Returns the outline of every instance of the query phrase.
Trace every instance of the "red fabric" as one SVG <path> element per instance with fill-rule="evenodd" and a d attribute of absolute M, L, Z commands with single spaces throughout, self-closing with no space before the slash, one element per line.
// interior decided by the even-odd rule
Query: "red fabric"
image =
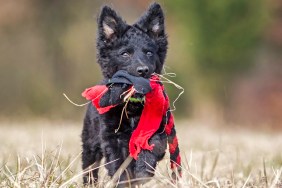
<path fill-rule="evenodd" d="M 171 131 L 174 125 L 174 118 L 172 112 L 170 116 L 170 117 L 166 126 L 165 127 L 165 131 L 167 135 L 170 135 L 171 133 Z"/>
<path fill-rule="evenodd" d="M 136 129 L 133 132 L 129 142 L 129 151 L 130 155 L 136 160 L 141 149 L 151 150 L 152 152 L 154 145 L 149 145 L 148 142 L 152 135 L 157 131 L 160 126 L 162 119 L 166 112 L 169 104 L 168 99 L 165 98 L 164 93 L 164 87 L 159 82 L 159 76 L 152 76 L 150 80 L 150 85 L 153 90 L 145 95 L 145 101 L 144 108 L 141 115 L 139 122 Z M 89 100 L 92 100 L 93 105 L 95 106 L 100 114 L 102 114 L 110 110 L 110 109 L 115 106 L 100 107 L 99 103 L 101 96 L 109 89 L 104 85 L 99 85 L 86 89 L 82 94 L 82 96 Z M 173 124 L 173 118 L 170 118 L 171 120 L 168 127 L 171 131 Z"/>
<path fill-rule="evenodd" d="M 181 157 L 182 156 L 178 155 L 176 162 L 179 166 L 181 163 Z"/>
<path fill-rule="evenodd" d="M 104 85 L 96 85 L 96 86 L 89 88 L 85 89 L 85 90 L 82 94 L 82 96 L 86 98 L 88 100 L 92 100 L 92 104 L 95 106 L 99 113 L 100 114 L 102 114 L 108 111 L 116 105 L 112 105 L 105 107 L 100 107 L 99 102 L 104 93 L 106 93 L 108 91 L 108 87 Z"/>
<path fill-rule="evenodd" d="M 152 89 L 152 91 L 146 94 L 145 97 L 145 103 L 144 108 L 142 112 L 140 120 L 137 127 L 133 132 L 129 142 L 129 148 L 130 156 L 131 156 L 136 160 L 141 150 L 142 149 L 146 149 L 152 151 L 154 146 L 153 144 L 149 145 L 148 141 L 151 137 L 158 129 L 162 120 L 162 118 L 167 109 L 168 103 L 163 93 L 164 89 L 163 86 L 158 83 L 159 79 L 156 75 L 151 78 L 150 84 Z"/>
<path fill-rule="evenodd" d="M 181 157 L 182 156 L 178 155 L 175 162 L 172 161 L 171 164 L 171 169 L 178 169 L 176 168 L 180 167 L 181 163 Z"/>
<path fill-rule="evenodd" d="M 172 161 L 171 164 L 171 168 L 172 170 L 176 170 L 177 169 L 179 176 L 182 177 L 181 161 L 181 159 L 180 155 L 178 155 L 175 162 Z"/>
<path fill-rule="evenodd" d="M 173 142 L 169 144 L 169 151 L 172 155 L 173 154 L 178 146 L 178 142 L 177 137 L 174 137 L 173 140 Z"/>

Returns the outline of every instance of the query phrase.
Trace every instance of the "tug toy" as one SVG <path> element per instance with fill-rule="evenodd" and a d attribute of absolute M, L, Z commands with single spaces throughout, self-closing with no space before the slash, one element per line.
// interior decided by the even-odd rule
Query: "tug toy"
<path fill-rule="evenodd" d="M 139 152 L 143 149 L 152 151 L 154 147 L 154 144 L 150 145 L 148 141 L 159 128 L 164 117 L 165 119 L 165 131 L 168 136 L 174 135 L 172 139 L 168 139 L 171 162 L 171 168 L 173 169 L 181 164 L 181 159 L 179 154 L 178 141 L 175 133 L 173 116 L 169 109 L 169 99 L 160 80 L 159 76 L 153 75 L 148 79 L 141 77 L 137 77 L 130 75 L 126 72 L 121 70 L 116 73 L 105 85 L 98 85 L 86 89 L 82 94 L 87 100 L 91 100 L 99 114 L 104 114 L 118 105 L 127 102 L 131 102 L 136 103 L 141 102 L 145 104 L 137 127 L 133 132 L 129 142 L 129 155 L 137 160 Z M 100 106 L 101 98 L 111 89 L 109 88 L 115 84 L 125 84 L 131 87 L 119 97 L 124 96 L 122 100 L 116 101 L 112 101 L 112 103 L 106 106 Z M 143 98 L 138 98 L 134 97 L 134 94 L 140 94 L 144 96 Z"/>

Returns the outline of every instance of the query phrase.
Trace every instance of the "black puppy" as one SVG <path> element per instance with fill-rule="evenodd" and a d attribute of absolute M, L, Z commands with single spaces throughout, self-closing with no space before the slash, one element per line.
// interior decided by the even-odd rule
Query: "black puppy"
<path fill-rule="evenodd" d="M 100 64 L 104 79 L 101 84 L 107 84 L 109 79 L 119 70 L 123 70 L 131 75 L 140 77 L 149 78 L 153 72 L 160 74 L 165 60 L 167 49 L 167 37 L 165 33 L 163 12 L 159 4 L 153 3 L 149 8 L 145 14 L 133 25 L 126 24 L 116 13 L 116 12 L 107 6 L 103 7 L 98 20 L 98 30 L 97 47 L 98 63 Z M 108 112 L 100 115 L 92 104 L 89 105 L 85 116 L 82 137 L 83 146 L 82 161 L 82 168 L 86 169 L 91 166 L 97 167 L 103 157 L 105 157 L 106 167 L 111 178 L 129 154 L 128 144 L 132 133 L 138 124 L 143 107 L 142 102 L 129 102 L 126 107 L 128 118 L 124 116 L 119 130 L 116 134 L 115 130 L 119 126 L 119 122 L 121 118 L 121 114 L 124 104 L 119 105 L 112 109 Z M 152 168 L 155 168 L 158 161 L 164 157 L 167 146 L 168 139 L 173 140 L 164 131 L 166 122 L 163 120 L 158 131 L 150 138 L 149 143 L 155 145 L 153 151 L 143 150 L 139 153 L 137 161 L 133 160 L 127 168 L 125 173 L 121 174 L 120 181 L 124 181 L 129 179 L 152 177 L 154 174 Z M 108 101 L 115 101 L 122 100 L 120 97 L 122 93 L 128 89 L 128 85 L 124 84 L 114 84 L 109 90 L 105 97 L 101 99 L 102 103 L 112 103 Z M 83 180 L 85 184 L 98 181 L 98 169 L 94 169 L 85 175 Z M 173 126 L 173 133 L 175 137 L 175 131 Z M 178 146 L 176 151 L 179 153 Z"/>

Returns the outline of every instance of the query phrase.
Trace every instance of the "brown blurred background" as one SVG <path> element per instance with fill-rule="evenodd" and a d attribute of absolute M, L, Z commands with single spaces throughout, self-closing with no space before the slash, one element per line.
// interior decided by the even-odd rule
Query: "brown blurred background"
<path fill-rule="evenodd" d="M 167 31 L 169 38 L 169 48 L 166 71 L 176 73 L 177 77 L 171 79 L 185 88 L 185 93 L 176 103 L 176 115 L 180 118 L 187 118 L 199 120 L 213 124 L 228 124 L 282 129 L 282 0 L 259 0 L 255 1 L 235 0 L 228 1 L 224 0 L 213 1 L 205 0 L 179 0 L 173 1 L 163 0 L 159 2 L 165 10 Z M 78 103 L 86 102 L 80 95 L 85 88 L 96 84 L 101 78 L 100 69 L 96 63 L 95 41 L 96 35 L 96 19 L 101 6 L 107 4 L 115 8 L 128 23 L 133 23 L 145 10 L 152 1 L 142 0 L 135 1 L 125 0 L 107 1 L 47 0 L 0 0 L 0 120 L 25 120 L 42 119 L 75 121 L 83 119 L 84 108 L 73 106 L 63 97 L 62 93 L 66 93 L 72 100 Z M 167 85 L 171 100 L 177 97 L 178 91 L 173 86 Z"/>

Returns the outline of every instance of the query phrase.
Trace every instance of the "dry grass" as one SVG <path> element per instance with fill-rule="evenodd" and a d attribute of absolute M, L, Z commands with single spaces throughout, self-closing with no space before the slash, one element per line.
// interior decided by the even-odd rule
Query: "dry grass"
<path fill-rule="evenodd" d="M 182 155 L 183 163 L 183 176 L 175 185 L 171 182 L 168 156 L 159 164 L 156 170 L 156 176 L 142 187 L 278 187 L 282 187 L 282 133 L 267 132 L 236 129 L 235 130 L 210 127 L 208 128 L 193 122 L 181 122 L 177 127 Z M 81 187 L 81 175 L 82 175 L 80 158 L 81 148 L 80 136 L 81 128 L 81 124 L 63 122 L 59 123 L 38 122 L 34 123 L 1 123 L 0 142 L 0 187 Z M 104 187 L 109 180 L 101 165 L 100 182 L 99 187 Z"/>

